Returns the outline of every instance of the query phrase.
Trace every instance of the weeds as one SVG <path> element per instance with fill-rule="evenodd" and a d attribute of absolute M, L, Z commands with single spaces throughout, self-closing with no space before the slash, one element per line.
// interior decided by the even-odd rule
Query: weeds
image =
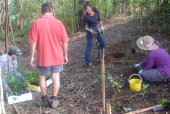
<path fill-rule="evenodd" d="M 123 78 L 118 77 L 120 76 L 115 76 L 114 78 L 112 77 L 110 72 L 107 72 L 109 83 L 110 81 L 111 86 L 114 90 L 114 100 L 118 92 L 120 92 L 120 89 L 123 87 L 124 83 L 122 79 Z M 108 70 L 107 69 L 107 71 L 108 71 Z"/>
<path fill-rule="evenodd" d="M 160 102 L 160 104 L 163 106 L 161 107 L 165 107 L 168 102 L 169 102 L 166 98 L 162 98 Z"/>
<path fill-rule="evenodd" d="M 142 84 L 142 94 L 141 92 L 142 96 L 146 96 L 145 95 L 148 89 L 149 85 L 150 84 Z"/>
<path fill-rule="evenodd" d="M 123 104 L 120 102 L 114 102 L 113 104 L 112 102 L 112 107 L 117 110 L 121 110 L 123 108 Z"/>

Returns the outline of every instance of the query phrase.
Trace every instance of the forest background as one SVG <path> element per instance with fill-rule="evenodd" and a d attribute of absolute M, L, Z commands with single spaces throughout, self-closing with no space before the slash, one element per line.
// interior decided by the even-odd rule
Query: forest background
<path fill-rule="evenodd" d="M 135 22 L 136 19 L 138 22 L 136 26 L 147 29 L 148 33 L 150 29 L 151 28 L 157 30 L 162 30 L 163 32 L 168 34 L 170 31 L 170 23 L 168 23 L 170 18 L 169 16 L 170 8 L 170 3 L 169 5 L 170 0 L 88 0 L 91 3 L 98 9 L 101 15 L 104 22 L 108 19 L 114 16 L 131 16 Z M 8 10 L 6 7 L 7 1 L 5 0 L 0 0 L 0 40 L 3 41 L 5 40 L 5 32 L 6 28 L 5 24 L 7 19 L 9 20 L 9 28 L 8 41 L 13 43 L 15 37 L 15 42 L 20 43 L 27 43 L 26 39 L 31 25 L 35 19 L 39 18 L 41 15 L 41 7 L 42 3 L 48 1 L 46 0 L 8 0 Z M 54 15 L 62 21 L 66 27 L 69 34 L 74 34 L 72 33 L 78 32 L 82 30 L 81 26 L 83 15 L 83 7 L 82 9 L 83 4 L 86 0 L 51 0 L 49 1 L 53 3 L 54 9 Z"/>

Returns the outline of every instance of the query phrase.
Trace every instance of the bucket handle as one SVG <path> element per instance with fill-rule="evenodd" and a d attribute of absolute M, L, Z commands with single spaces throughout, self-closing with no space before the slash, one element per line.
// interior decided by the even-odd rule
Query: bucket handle
<path fill-rule="evenodd" d="M 143 83 L 142 77 L 138 74 L 133 74 L 129 77 L 129 81 L 130 80 L 132 76 L 137 75 L 142 81 Z"/>

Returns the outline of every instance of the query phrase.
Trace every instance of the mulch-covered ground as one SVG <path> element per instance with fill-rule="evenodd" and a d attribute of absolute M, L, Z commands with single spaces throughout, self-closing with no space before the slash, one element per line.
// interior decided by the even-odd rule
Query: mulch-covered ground
<path fill-rule="evenodd" d="M 137 26 L 138 23 L 134 23 L 130 18 L 121 17 L 117 17 L 107 21 L 105 27 L 106 29 L 103 35 L 106 41 L 105 58 L 105 65 L 106 73 L 105 71 L 106 81 L 106 101 L 111 103 L 112 107 L 112 114 L 121 114 L 125 113 L 124 108 L 128 108 L 132 111 L 141 109 L 149 107 L 160 104 L 161 98 L 169 98 L 169 94 L 170 90 L 169 87 L 170 83 L 164 84 L 149 84 L 149 87 L 147 89 L 146 96 L 149 98 L 143 99 L 141 95 L 142 92 L 134 92 L 130 91 L 128 80 L 130 75 L 137 72 L 133 69 L 133 64 L 140 62 L 145 56 L 145 52 L 138 49 L 135 43 L 137 38 L 148 34 L 161 41 L 162 41 L 168 51 L 168 38 L 162 37 L 162 34 L 156 31 L 152 31 L 152 33 L 148 33 L 144 30 Z M 101 74 L 100 61 L 97 57 L 97 52 L 96 45 L 94 42 L 93 61 L 95 67 L 89 68 L 85 66 L 84 59 L 84 55 L 86 43 L 86 39 L 83 33 L 78 33 L 70 37 L 69 46 L 69 63 L 63 67 L 66 69 L 61 74 L 61 86 L 59 96 L 60 103 L 57 109 L 46 108 L 40 107 L 36 103 L 40 101 L 40 96 L 41 94 L 37 92 L 33 92 L 33 99 L 34 100 L 15 104 L 15 106 L 18 110 L 20 114 L 44 114 L 42 113 L 51 114 L 101 114 L 102 108 L 102 99 Z M 32 69 L 29 63 L 29 58 L 28 53 L 24 53 L 26 54 L 20 58 L 21 66 L 26 70 L 30 70 Z M 13 106 L 6 103 L 5 106 L 7 114 L 16 114 L 15 110 Z M 118 88 L 112 87 L 113 83 L 107 77 L 112 77 L 115 82 L 121 82 L 122 87 Z M 48 89 L 49 97 L 51 94 L 52 86 L 49 86 Z M 29 53 L 29 46 L 25 46 L 24 49 Z M 131 47 L 136 49 L 136 53 L 132 53 Z M 155 113 L 150 111 L 141 114 L 150 114 Z M 166 113 L 164 112 L 160 112 L 161 114 Z"/>

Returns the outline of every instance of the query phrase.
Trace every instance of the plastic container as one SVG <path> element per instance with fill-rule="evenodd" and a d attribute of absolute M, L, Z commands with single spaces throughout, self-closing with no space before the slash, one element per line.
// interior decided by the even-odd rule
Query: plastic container
<path fill-rule="evenodd" d="M 142 79 L 140 75 L 138 74 L 133 74 L 129 77 L 129 81 L 128 79 L 130 85 L 130 89 L 131 91 L 140 92 L 141 90 L 142 83 Z M 133 76 L 137 77 L 136 76 L 140 78 L 133 78 L 131 77 L 135 77 Z"/>

